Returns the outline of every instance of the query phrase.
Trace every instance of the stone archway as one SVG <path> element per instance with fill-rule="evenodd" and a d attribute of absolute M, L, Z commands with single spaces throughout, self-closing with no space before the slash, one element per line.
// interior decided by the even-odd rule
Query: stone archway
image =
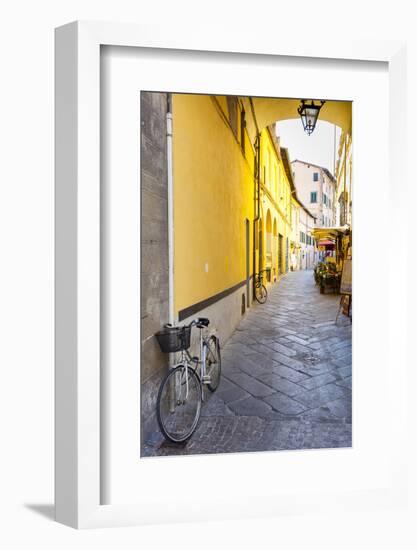
<path fill-rule="evenodd" d="M 252 101 L 256 117 L 258 129 L 264 128 L 278 121 L 293 119 L 298 119 L 299 115 L 297 110 L 300 104 L 300 98 L 293 99 L 277 98 L 263 98 L 253 97 Z M 326 100 L 320 111 L 319 120 L 326 121 L 341 128 L 342 132 L 350 135 L 352 130 L 352 115 L 351 102 L 347 101 L 342 101 Z M 252 119 L 247 119 L 247 129 L 253 143 L 255 142 L 257 129 Z"/>

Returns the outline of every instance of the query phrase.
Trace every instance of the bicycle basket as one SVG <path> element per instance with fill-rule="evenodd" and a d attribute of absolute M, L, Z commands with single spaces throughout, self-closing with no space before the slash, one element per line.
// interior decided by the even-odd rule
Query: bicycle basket
<path fill-rule="evenodd" d="M 162 352 L 167 353 L 171 353 L 176 352 L 190 348 L 190 343 L 191 327 L 187 326 L 181 327 L 169 327 L 165 326 L 163 330 L 156 333 L 155 335 L 156 337 Z"/>

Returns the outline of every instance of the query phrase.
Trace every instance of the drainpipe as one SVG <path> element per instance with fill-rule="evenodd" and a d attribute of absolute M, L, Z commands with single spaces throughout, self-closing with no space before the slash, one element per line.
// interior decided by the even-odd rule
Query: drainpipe
<path fill-rule="evenodd" d="M 255 246 L 256 238 L 256 233 L 258 230 L 258 237 L 259 239 L 258 223 L 260 219 L 260 133 L 257 133 L 255 143 L 255 157 L 254 192 L 254 208 L 253 231 L 253 276 L 252 280 L 253 288 L 253 299 L 255 295 L 255 284 L 256 262 L 256 250 Z M 258 242 L 258 251 L 260 248 Z"/>
<path fill-rule="evenodd" d="M 173 192 L 173 163 L 172 140 L 172 98 L 171 94 L 167 94 L 167 101 L 166 127 L 167 147 L 167 184 L 168 206 L 168 289 L 169 311 L 168 320 L 171 325 L 175 325 L 174 306 L 174 215 Z"/>
<path fill-rule="evenodd" d="M 167 142 L 167 187 L 168 211 L 167 215 L 168 219 L 168 301 L 169 305 L 168 320 L 171 325 L 175 325 L 174 306 L 174 224 L 173 173 L 172 128 L 172 95 L 168 92 L 167 97 L 166 132 Z M 175 409 L 175 404 L 174 385 L 171 385 L 170 392 L 170 412 L 173 413 Z M 168 360 L 169 369 L 173 368 L 175 364 L 175 359 L 174 354 L 170 353 Z"/>
<path fill-rule="evenodd" d="M 252 98 L 249 98 L 253 119 L 256 127 L 255 150 L 254 191 L 254 208 L 253 231 L 253 276 L 252 280 L 253 288 L 253 294 L 252 299 L 254 299 L 255 293 L 255 284 L 256 262 L 256 250 L 255 246 L 257 226 L 260 219 L 260 141 L 261 135 L 257 121 Z"/>
<path fill-rule="evenodd" d="M 347 222 L 347 210 L 346 189 L 346 174 L 347 154 L 347 136 L 345 133 L 344 148 L 344 176 L 343 174 L 344 180 L 344 192 L 343 190 L 344 195 L 344 199 L 343 203 L 344 207 L 344 217 L 345 225 Z"/>

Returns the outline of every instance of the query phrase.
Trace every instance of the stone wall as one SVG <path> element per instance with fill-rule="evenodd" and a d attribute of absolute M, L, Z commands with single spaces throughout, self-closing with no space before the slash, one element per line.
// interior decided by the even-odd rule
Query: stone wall
<path fill-rule="evenodd" d="M 142 444 L 146 441 L 157 428 L 156 419 L 156 398 L 161 379 L 166 371 L 168 357 L 161 353 L 154 335 L 168 320 L 168 236 L 167 213 L 167 158 L 166 133 L 167 93 L 141 92 L 141 268 L 141 408 Z"/>

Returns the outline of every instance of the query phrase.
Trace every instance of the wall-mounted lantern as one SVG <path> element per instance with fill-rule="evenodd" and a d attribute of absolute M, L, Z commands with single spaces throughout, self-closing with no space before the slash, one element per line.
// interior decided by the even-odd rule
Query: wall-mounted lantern
<path fill-rule="evenodd" d="M 323 105 L 324 105 L 325 101 L 320 100 L 319 103 L 313 101 L 315 100 L 306 100 L 302 99 L 298 111 L 303 125 L 304 131 L 309 135 L 311 135 L 315 128 L 320 110 Z"/>

